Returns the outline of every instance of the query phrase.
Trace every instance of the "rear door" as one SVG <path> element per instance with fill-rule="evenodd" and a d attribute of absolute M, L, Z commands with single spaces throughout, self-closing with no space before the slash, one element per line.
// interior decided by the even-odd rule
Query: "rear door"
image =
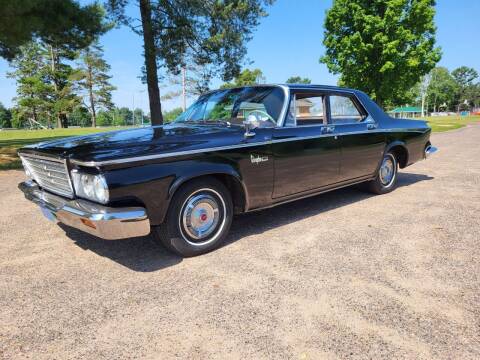
<path fill-rule="evenodd" d="M 274 158 L 274 164 L 275 172 L 273 198 L 279 198 L 325 187 L 339 181 L 340 159 L 340 151 L 338 139 L 334 133 L 330 132 L 330 128 L 327 122 L 326 99 L 325 93 L 313 91 L 298 91 L 292 90 L 289 109 L 284 127 L 278 127 L 273 130 L 272 143 L 272 151 Z"/>
<path fill-rule="evenodd" d="M 329 93 L 328 99 L 329 103 L 329 125 L 333 128 L 333 132 L 338 138 L 341 150 L 340 171 L 340 180 L 343 181 L 359 179 L 371 176 L 375 173 L 383 154 L 385 147 L 385 137 L 383 133 L 377 130 L 378 125 L 358 100 L 353 93 L 335 93 Z"/>

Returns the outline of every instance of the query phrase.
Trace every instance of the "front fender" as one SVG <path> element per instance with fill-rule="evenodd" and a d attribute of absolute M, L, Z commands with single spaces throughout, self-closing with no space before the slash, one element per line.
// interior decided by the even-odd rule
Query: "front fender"
<path fill-rule="evenodd" d="M 104 173 L 110 189 L 110 197 L 112 205 L 132 204 L 145 206 L 152 225 L 158 225 L 163 222 L 175 191 L 185 182 L 197 177 L 211 175 L 220 175 L 232 177 L 244 191 L 245 207 L 248 208 L 248 195 L 246 187 L 240 173 L 233 163 L 223 158 L 214 158 L 177 161 L 152 164 L 147 164 L 135 167 L 110 170 Z"/>
<path fill-rule="evenodd" d="M 172 183 L 169 189 L 169 197 L 171 198 L 181 185 L 190 180 L 198 177 L 212 175 L 224 175 L 231 176 L 242 185 L 245 192 L 246 190 L 245 186 L 239 171 L 231 164 L 225 163 L 221 163 L 214 161 L 202 161 L 200 162 L 194 162 L 191 164 L 184 164 L 186 165 L 183 169 L 178 169 L 175 180 Z"/>

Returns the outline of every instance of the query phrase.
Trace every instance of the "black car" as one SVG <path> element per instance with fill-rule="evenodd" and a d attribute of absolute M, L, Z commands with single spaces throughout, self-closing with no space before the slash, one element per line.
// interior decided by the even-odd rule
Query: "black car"
<path fill-rule="evenodd" d="M 394 119 L 388 116 L 363 92 L 345 88 L 310 85 L 259 85 L 212 91 L 203 95 L 172 123 L 166 125 L 118 131 L 52 141 L 22 148 L 19 153 L 29 180 L 18 185 L 26 197 L 39 205 L 47 217 L 105 239 L 115 239 L 153 234 L 169 249 L 183 256 L 192 256 L 206 252 L 220 245 L 228 233 L 234 214 L 257 210 L 359 183 L 365 183 L 372 192 L 379 194 L 388 193 L 396 187 L 397 170 L 425 158 L 437 150 L 429 142 L 431 130 L 425 121 Z"/>

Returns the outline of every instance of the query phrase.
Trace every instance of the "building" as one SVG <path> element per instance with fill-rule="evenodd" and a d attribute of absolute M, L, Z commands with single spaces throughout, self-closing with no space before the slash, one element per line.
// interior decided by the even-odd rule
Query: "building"
<path fill-rule="evenodd" d="M 417 107 L 410 106 L 407 106 L 403 107 L 399 107 L 392 110 L 388 112 L 389 115 L 395 118 L 410 118 L 421 117 L 422 113 L 421 108 Z"/>

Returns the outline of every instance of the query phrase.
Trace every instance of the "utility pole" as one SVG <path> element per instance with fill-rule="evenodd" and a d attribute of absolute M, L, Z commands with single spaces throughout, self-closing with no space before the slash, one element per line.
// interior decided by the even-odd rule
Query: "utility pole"
<path fill-rule="evenodd" d="M 185 65 L 182 69 L 182 101 L 183 99 L 182 108 L 184 112 L 186 109 L 186 67 Z"/>
<path fill-rule="evenodd" d="M 135 101 L 134 97 L 135 93 L 133 91 L 132 96 L 132 118 L 133 124 L 131 125 L 135 125 Z"/>

